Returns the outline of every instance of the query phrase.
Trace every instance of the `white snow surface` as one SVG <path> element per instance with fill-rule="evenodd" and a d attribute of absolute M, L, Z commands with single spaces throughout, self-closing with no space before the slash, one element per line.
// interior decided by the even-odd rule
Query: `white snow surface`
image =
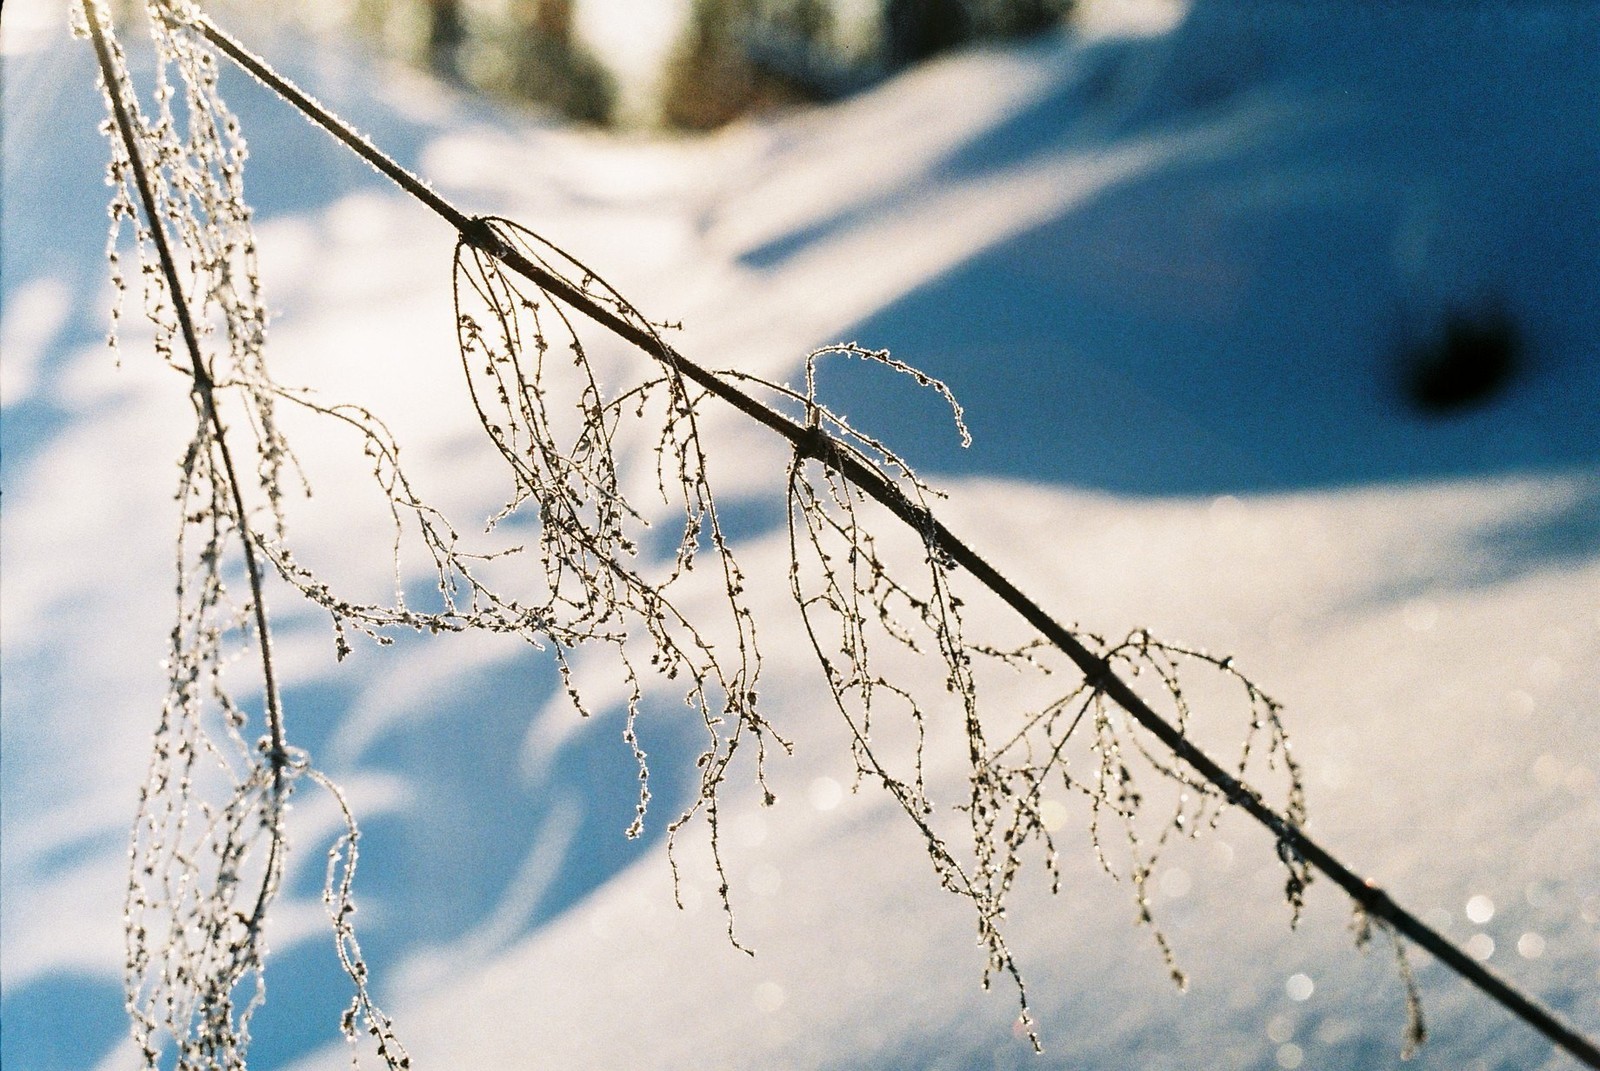
<path fill-rule="evenodd" d="M 977 439 L 964 453 L 932 402 L 852 368 L 824 380 L 839 409 L 904 449 L 948 495 L 940 516 L 1059 618 L 1114 637 L 1135 627 L 1231 655 L 1286 708 L 1318 839 L 1593 1038 L 1600 1037 L 1600 116 L 1600 7 L 1589 3 L 1231 4 L 1201 0 L 1177 23 L 1097 18 L 1090 30 L 945 58 L 836 107 L 747 121 L 706 140 L 614 139 L 504 114 L 366 57 L 277 40 L 270 55 L 463 207 L 517 218 L 594 266 L 652 317 L 683 321 L 678 348 L 705 363 L 792 381 L 810 347 L 844 338 L 882 347 L 952 383 Z M 325 621 L 273 591 L 292 734 L 346 789 L 367 830 L 357 892 L 377 992 L 420 1068 L 1389 1068 L 1399 1062 L 1403 991 L 1385 942 L 1356 951 L 1345 897 L 1321 880 L 1292 931 L 1271 839 L 1238 814 L 1166 854 L 1153 905 L 1191 984 L 1175 989 L 1127 888 L 1099 872 L 1075 808 L 1062 831 L 1062 893 L 1025 869 L 1008 924 L 1046 1052 L 1036 1057 L 1014 1029 L 1016 993 L 1003 978 L 986 994 L 970 906 L 940 890 L 907 820 L 869 784 L 852 793 L 848 746 L 788 605 L 780 445 L 722 412 L 704 425 L 762 629 L 768 714 L 797 745 L 771 768 L 778 807 L 733 787 L 722 820 L 741 952 L 730 946 L 701 825 L 681 843 L 678 911 L 661 829 L 685 800 L 698 743 L 662 685 L 643 725 L 658 794 L 643 841 L 624 840 L 635 793 L 614 683 L 582 661 L 600 712 L 578 720 L 538 651 L 457 637 L 368 647 L 336 666 Z M 130 1065 L 120 999 L 126 836 L 159 702 L 171 603 L 172 496 L 188 401 L 133 324 L 117 365 L 105 350 L 103 142 L 89 46 L 68 40 L 44 0 L 8 0 L 4 16 L 3 421 L 3 1059 L 9 1071 Z M 378 410 L 396 431 L 421 485 L 473 528 L 504 496 L 456 379 L 446 228 L 242 78 L 227 86 L 249 136 L 277 376 Z M 274 955 L 251 1056 L 258 1067 L 346 1067 L 336 1022 L 347 997 L 317 900 L 332 814 L 308 794 L 295 818 L 297 868 L 271 929 Z M 317 493 L 290 515 L 303 557 L 356 588 L 385 583 L 384 527 L 339 438 L 308 429 L 297 443 Z M 1414 1065 L 1453 1071 L 1577 1066 L 1421 953 L 1412 951 L 1432 1038 Z M 1404 400 L 1402 362 L 1450 318 L 1490 311 L 1517 325 L 1523 354 L 1506 386 L 1476 407 L 1427 415 Z M 955 708 L 930 738 L 929 779 L 958 800 L 964 757 Z M 991 710 L 1036 706 L 1054 684 L 1006 674 L 984 682 Z M 1000 605 L 967 591 L 970 635 L 1020 636 Z M 1197 703 L 1197 734 L 1225 742 L 1238 713 Z M 619 376 L 628 352 L 595 336 L 588 344 Z"/>

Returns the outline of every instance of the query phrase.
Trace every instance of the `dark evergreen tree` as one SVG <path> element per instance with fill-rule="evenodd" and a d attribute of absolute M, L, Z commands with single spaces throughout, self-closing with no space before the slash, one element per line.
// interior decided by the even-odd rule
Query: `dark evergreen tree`
<path fill-rule="evenodd" d="M 886 0 L 883 11 L 883 53 L 887 67 L 891 70 L 901 69 L 956 47 L 970 39 L 973 31 L 972 22 L 967 6 L 962 0 Z"/>

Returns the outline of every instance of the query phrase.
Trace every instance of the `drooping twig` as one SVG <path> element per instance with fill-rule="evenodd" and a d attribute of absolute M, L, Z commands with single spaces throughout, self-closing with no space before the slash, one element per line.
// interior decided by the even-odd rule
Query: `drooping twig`
<path fill-rule="evenodd" d="M 134 129 L 138 105 L 123 98 L 120 88 L 127 78 L 117 69 L 107 43 L 94 0 L 83 0 L 83 8 L 106 90 L 111 99 L 117 130 L 127 157 L 181 333 L 192 379 L 192 396 L 203 420 L 210 425 L 232 503 L 239 546 L 245 564 L 256 628 L 270 745 L 268 758 L 273 770 L 273 795 L 282 797 L 285 772 L 290 762 L 280 696 L 271 649 L 271 635 L 263 589 L 263 573 L 225 427 L 216 403 L 215 386 L 200 348 L 196 330 Z M 252 919 L 260 921 L 269 890 L 264 886 Z M 272 840 L 274 854 L 282 840 L 281 830 L 275 830 Z"/>
<path fill-rule="evenodd" d="M 343 963 L 358 993 L 342 1025 L 353 1039 L 357 1019 L 369 1027 L 388 1066 L 403 1068 L 408 1059 L 370 995 L 348 917 L 356 830 L 339 789 L 288 741 L 265 592 L 267 541 L 253 523 L 236 455 L 219 403 L 220 389 L 243 389 L 246 427 L 256 435 L 257 474 L 282 538 L 278 480 L 288 455 L 271 409 L 280 393 L 259 360 L 264 321 L 239 167 L 244 152 L 235 121 L 217 95 L 215 57 L 158 31 L 157 119 L 142 117 L 121 51 L 98 0 L 83 0 L 74 27 L 91 39 L 110 117 L 113 226 L 107 252 L 116 266 L 115 242 L 124 221 L 133 220 L 157 352 L 187 377 L 197 425 L 181 466 L 177 593 L 179 620 L 172 632 L 168 693 L 134 830 L 127 902 L 126 1002 L 145 1067 L 242 1070 L 246 1064 L 252 1015 L 265 998 L 265 927 L 287 871 L 286 811 L 296 780 L 305 774 L 332 793 L 347 821 L 343 876 L 336 886 L 330 863 L 327 895 Z M 248 717 L 223 686 L 223 646 L 231 629 L 251 634 L 260 669 L 265 733 L 253 746 L 243 736 Z M 234 544 L 244 568 L 250 603 L 229 621 L 222 560 Z M 174 62 L 182 75 L 189 141 L 180 143 L 167 69 Z M 201 342 L 216 311 L 224 320 L 221 375 Z M 226 755 L 204 722 L 209 704 L 217 705 L 235 752 Z M 176 227 L 188 258 L 181 267 L 167 227 Z M 254 847 L 264 834 L 267 858 L 253 864 Z M 259 886 L 246 886 L 250 865 L 260 865 Z M 190 528 L 206 536 L 191 558 Z M 163 1053 L 166 1033 L 177 1053 Z M 209 754 L 220 771 L 198 761 Z"/>
<path fill-rule="evenodd" d="M 235 980 L 258 966 L 261 956 L 261 933 L 267 910 L 281 879 L 284 866 L 283 816 L 291 764 L 272 652 L 271 635 L 263 589 L 263 573 L 225 426 L 216 403 L 215 386 L 200 347 L 199 337 L 166 232 L 166 228 L 135 128 L 140 122 L 136 102 L 125 98 L 126 73 L 106 38 L 98 5 L 92 0 L 83 0 L 83 12 L 119 137 L 158 260 L 189 364 L 192 398 L 200 420 L 209 427 L 209 441 L 220 460 L 232 513 L 231 520 L 244 561 L 256 630 L 268 732 L 266 759 L 271 770 L 267 810 L 268 856 L 255 902 L 244 922 L 244 939 L 218 985 L 225 999 Z M 221 1022 L 222 1034 L 231 1035 L 231 1027 Z M 239 822 L 240 816 L 230 816 L 230 822 Z"/>

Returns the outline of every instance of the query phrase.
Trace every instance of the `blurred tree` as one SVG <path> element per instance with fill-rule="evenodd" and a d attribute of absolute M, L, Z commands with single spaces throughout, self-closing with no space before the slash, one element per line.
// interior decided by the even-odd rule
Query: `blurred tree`
<path fill-rule="evenodd" d="M 965 0 L 978 38 L 1012 38 L 1030 35 L 1060 26 L 1070 13 L 1074 5 L 1074 0 Z"/>
<path fill-rule="evenodd" d="M 497 9 L 464 8 L 460 0 L 355 0 L 348 20 L 366 39 L 391 47 L 438 74 L 496 94 L 546 105 L 562 115 L 585 123 L 609 123 L 615 99 L 615 84 L 609 72 L 585 47 L 575 33 L 574 0 L 509 0 Z"/>
<path fill-rule="evenodd" d="M 837 38 L 835 0 L 694 0 L 690 19 L 668 65 L 662 96 L 662 119 L 668 126 L 692 130 L 710 130 L 754 109 L 773 103 L 836 98 L 859 90 L 889 74 L 975 40 L 1021 36 L 1059 25 L 1071 8 L 1073 0 L 883 0 L 864 55 L 850 55 Z"/>
<path fill-rule="evenodd" d="M 791 0 L 787 3 L 779 5 L 773 14 L 773 21 L 805 40 L 824 45 L 832 45 L 835 20 L 833 9 L 823 0 Z"/>
<path fill-rule="evenodd" d="M 888 70 L 898 70 L 958 46 L 971 38 L 972 27 L 967 5 L 961 0 L 886 0 L 884 6 L 881 50 Z"/>
<path fill-rule="evenodd" d="M 667 64 L 662 90 L 661 115 L 668 126 L 689 130 L 709 130 L 725 124 L 748 110 L 756 97 L 756 73 L 742 46 L 741 36 L 755 12 L 755 0 L 694 0 L 688 23 Z"/>
<path fill-rule="evenodd" d="M 460 52 L 464 35 L 463 20 L 459 0 L 426 0 L 427 60 L 431 69 L 450 78 L 458 77 L 460 73 Z"/>
<path fill-rule="evenodd" d="M 506 29 L 509 74 L 505 88 L 514 96 L 549 105 L 565 116 L 583 122 L 605 124 L 610 121 L 615 99 L 615 84 L 609 73 L 574 35 L 573 0 L 514 0 Z"/>
<path fill-rule="evenodd" d="M 840 38 L 838 0 L 693 0 L 687 21 L 666 66 L 659 93 L 659 119 L 666 127 L 707 131 L 763 107 L 839 98 L 861 90 L 891 73 L 976 40 L 1017 37 L 1061 24 L 1074 0 L 883 0 L 864 28 Z M 588 50 L 576 33 L 577 0 L 505 0 L 489 5 L 452 0 L 353 0 L 347 19 L 362 35 L 410 57 L 439 74 L 505 96 L 537 102 L 580 122 L 609 124 L 616 104 L 616 81 L 601 59 Z"/>

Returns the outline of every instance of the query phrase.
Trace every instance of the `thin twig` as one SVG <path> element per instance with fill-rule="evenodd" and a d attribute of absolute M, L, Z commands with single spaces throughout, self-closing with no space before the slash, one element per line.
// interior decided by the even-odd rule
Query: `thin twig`
<path fill-rule="evenodd" d="M 190 363 L 193 397 L 205 420 L 211 425 L 234 507 L 236 528 L 247 572 L 258 639 L 270 748 L 267 755 L 272 773 L 273 817 L 268 859 L 262 886 L 250 918 L 251 929 L 259 929 L 282 865 L 283 833 L 281 811 L 290 761 L 272 651 L 271 635 L 263 589 L 263 575 L 224 424 L 216 403 L 214 383 L 203 357 L 197 333 L 133 126 L 140 121 L 137 102 L 124 100 L 118 75 L 104 33 L 96 0 L 82 0 L 82 6 L 104 83 L 112 105 L 115 123 L 134 175 L 135 183 L 173 305 Z"/>
<path fill-rule="evenodd" d="M 462 212 L 294 85 L 202 13 L 195 18 L 194 29 L 270 89 L 448 222 L 468 245 L 483 251 L 628 343 L 787 440 L 798 455 L 821 462 L 889 510 L 986 587 L 1081 669 L 1088 684 L 1112 700 L 1186 763 L 1271 832 L 1285 857 L 1304 861 L 1331 879 L 1368 913 L 1382 919 L 1562 1049 L 1590 1067 L 1600 1069 L 1600 1050 L 1531 998 L 1521 993 L 1402 907 L 1373 882 L 1355 873 L 1199 748 L 1132 690 L 1113 668 L 946 527 L 930 510 L 908 497 L 894 481 L 824 430 L 799 424 L 679 353 L 652 330 L 610 308 L 501 240 L 485 220 Z"/>

